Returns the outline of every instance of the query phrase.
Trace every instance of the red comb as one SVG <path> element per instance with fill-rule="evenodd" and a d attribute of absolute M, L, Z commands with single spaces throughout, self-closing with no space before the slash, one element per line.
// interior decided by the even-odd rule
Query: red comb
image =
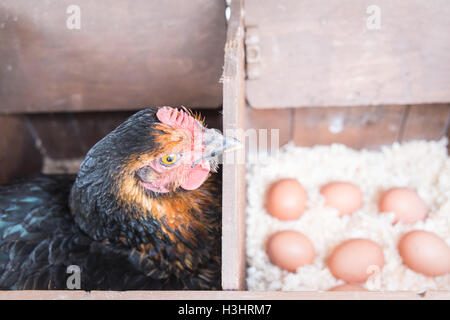
<path fill-rule="evenodd" d="M 195 118 L 183 110 L 179 110 L 175 108 L 165 106 L 160 108 L 157 112 L 156 115 L 160 122 L 169 126 L 176 128 L 182 128 L 190 130 L 192 132 L 197 128 L 199 128 L 199 125 Z"/>

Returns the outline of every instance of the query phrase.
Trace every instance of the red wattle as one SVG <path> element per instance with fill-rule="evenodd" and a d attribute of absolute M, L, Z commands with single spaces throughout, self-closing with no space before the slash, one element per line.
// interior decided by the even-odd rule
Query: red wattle
<path fill-rule="evenodd" d="M 208 177 L 210 171 L 210 167 L 209 162 L 205 161 L 191 169 L 189 171 L 187 174 L 187 177 L 185 181 L 181 186 L 183 189 L 188 190 L 192 190 L 196 189 L 202 185 L 203 183 Z"/>

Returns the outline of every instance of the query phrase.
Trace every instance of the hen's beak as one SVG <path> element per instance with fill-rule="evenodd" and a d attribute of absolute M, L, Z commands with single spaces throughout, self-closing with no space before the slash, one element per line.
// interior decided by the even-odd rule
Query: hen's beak
<path fill-rule="evenodd" d="M 242 143 L 233 137 L 227 137 L 222 134 L 219 130 L 215 129 L 206 129 L 203 133 L 203 144 L 205 149 L 203 150 L 201 158 L 195 161 L 192 166 L 193 167 L 199 163 L 203 160 L 215 158 L 225 152 L 239 149 L 242 147 Z"/>

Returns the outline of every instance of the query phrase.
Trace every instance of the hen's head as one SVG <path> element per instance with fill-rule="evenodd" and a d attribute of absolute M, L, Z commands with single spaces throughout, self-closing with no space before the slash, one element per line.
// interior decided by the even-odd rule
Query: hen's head
<path fill-rule="evenodd" d="M 124 188 L 123 192 L 130 192 L 134 189 L 145 190 L 155 197 L 159 195 L 175 191 L 179 188 L 186 190 L 194 190 L 201 186 L 211 172 L 215 171 L 217 167 L 218 156 L 225 150 L 236 145 L 236 140 L 232 138 L 225 138 L 217 129 L 208 129 L 200 118 L 184 108 L 161 107 L 145 109 L 133 115 L 91 149 L 81 169 L 86 164 L 89 169 L 91 162 L 102 162 L 102 169 L 104 173 L 106 168 L 109 174 L 121 180 L 115 182 Z"/>
<path fill-rule="evenodd" d="M 126 160 L 127 164 L 124 169 L 126 173 L 131 174 L 141 187 L 156 194 L 160 193 L 164 194 L 178 189 L 193 190 L 201 186 L 211 171 L 215 171 L 217 167 L 217 156 L 234 141 L 225 138 L 217 129 L 207 129 L 199 118 L 194 116 L 186 109 L 179 110 L 171 107 L 162 107 L 155 113 L 157 120 L 150 125 L 152 141 L 143 145 L 143 150 L 132 155 Z"/>
<path fill-rule="evenodd" d="M 211 172 L 217 168 L 218 157 L 222 152 L 239 144 L 236 139 L 224 137 L 218 130 L 206 128 L 202 121 L 185 108 L 179 109 L 168 107 L 150 108 L 137 112 L 96 144 L 88 153 L 80 168 L 78 176 L 72 190 L 70 204 L 73 213 L 85 220 L 85 228 L 92 228 L 92 233 L 99 228 L 94 226 L 94 216 L 97 224 L 103 224 L 114 216 L 117 220 L 129 215 L 136 218 L 148 217 L 159 218 L 163 216 L 168 217 L 168 205 L 175 209 L 171 215 L 176 221 L 182 213 L 173 206 L 183 202 L 181 195 L 191 191 L 195 192 L 205 181 Z M 166 207 L 162 209 L 160 201 L 166 201 Z"/>

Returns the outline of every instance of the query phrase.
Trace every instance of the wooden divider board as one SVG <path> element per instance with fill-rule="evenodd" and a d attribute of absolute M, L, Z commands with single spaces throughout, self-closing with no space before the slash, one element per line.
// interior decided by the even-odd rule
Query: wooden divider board
<path fill-rule="evenodd" d="M 222 104 L 222 93 L 219 81 L 223 64 L 223 50 L 226 34 L 225 1 L 194 0 L 190 1 L 166 0 L 120 0 L 112 2 L 108 0 L 54 0 L 50 1 L 2 0 L 0 4 L 0 113 L 105 110 L 133 110 L 155 105 L 164 105 L 196 107 L 216 107 Z M 70 5 L 78 5 L 81 29 L 71 29 L 74 15 Z"/>
<path fill-rule="evenodd" d="M 414 104 L 444 102 L 450 102 L 450 2 L 446 0 L 398 0 L 394 1 L 388 0 L 331 0 L 326 2 L 311 0 L 245 0 L 245 23 L 247 30 L 247 66 L 246 95 L 249 105 L 256 108 L 270 108 L 316 106 L 355 106 L 389 104 Z M 379 10 L 380 29 L 373 29 L 377 24 L 366 24 L 377 12 L 369 10 Z"/>
<path fill-rule="evenodd" d="M 391 292 L 322 292 L 268 291 L 178 291 L 93 291 L 88 292 L 76 290 L 70 291 L 42 291 L 38 290 L 34 291 L 25 290 L 23 291 L 0 291 L 0 300 L 11 300 L 15 299 L 22 300 L 112 300 L 346 300 L 350 299 L 373 300 L 446 300 L 450 299 L 450 293 L 439 291 L 431 291 L 420 293 L 403 291 Z"/>
<path fill-rule="evenodd" d="M 436 104 L 434 105 L 401 105 L 342 107 L 315 107 L 272 109 L 259 109 L 247 107 L 247 127 L 255 129 L 278 129 L 280 133 L 279 146 L 293 140 L 299 146 L 307 147 L 322 144 L 340 143 L 355 149 L 376 149 L 383 145 L 418 139 L 431 140 L 438 140 L 450 134 L 450 104 Z"/>
<path fill-rule="evenodd" d="M 227 290 L 243 290 L 245 286 L 246 257 L 245 252 L 245 207 L 246 197 L 245 174 L 245 165 L 236 163 L 224 163 L 223 167 L 222 230 L 222 289 Z M 222 78 L 223 86 L 223 129 L 225 134 L 230 134 L 226 130 L 245 129 L 245 114 L 244 81 L 245 74 L 244 65 L 244 49 L 243 0 L 232 0 L 231 5 L 231 15 L 229 23 L 225 48 L 225 64 Z"/>
<path fill-rule="evenodd" d="M 406 106 L 364 106 L 362 107 L 336 107 L 314 108 L 296 108 L 295 113 L 293 141 L 300 146 L 313 146 L 318 144 L 322 144 L 340 143 L 356 149 L 361 149 L 366 148 L 373 149 L 383 145 L 392 143 L 398 141 L 404 124 Z"/>

